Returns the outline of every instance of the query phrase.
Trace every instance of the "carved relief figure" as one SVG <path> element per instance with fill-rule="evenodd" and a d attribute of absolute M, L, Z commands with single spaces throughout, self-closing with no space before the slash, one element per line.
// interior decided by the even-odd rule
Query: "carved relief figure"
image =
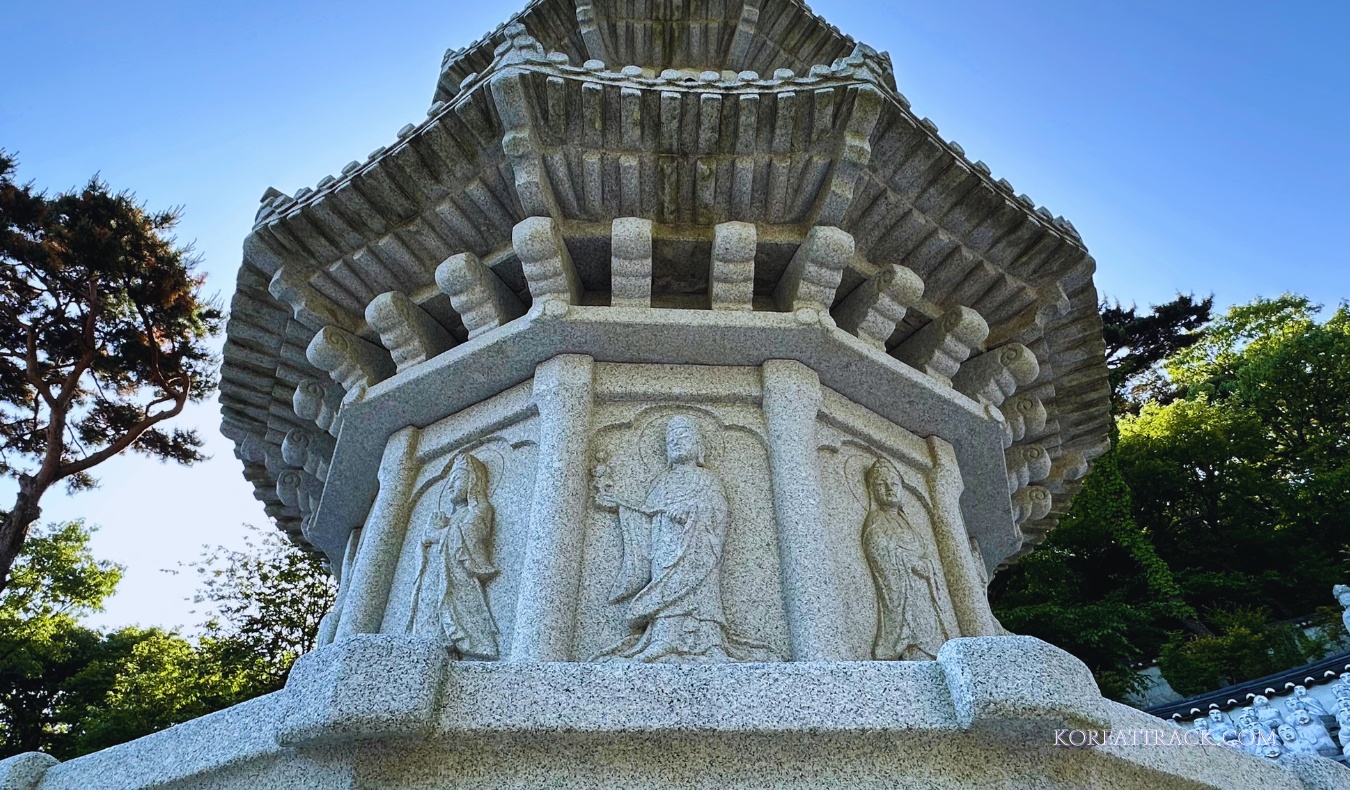
<path fill-rule="evenodd" d="M 498 629 L 490 610 L 484 585 L 499 572 L 490 555 L 495 512 L 487 497 L 488 473 L 484 464 L 472 455 L 461 453 L 452 460 L 449 474 L 441 495 L 441 501 L 422 542 L 422 558 L 416 582 L 409 623 L 410 632 L 417 622 L 419 610 L 433 609 L 436 613 L 437 633 L 445 644 L 465 658 L 496 659 L 498 655 Z"/>
<path fill-rule="evenodd" d="M 613 659 L 662 663 L 779 660 L 767 645 L 740 638 L 730 630 L 722 603 L 721 570 L 725 540 L 730 522 L 728 502 L 720 475 L 706 467 L 704 440 L 694 419 L 676 415 L 666 425 L 667 469 L 650 482 L 645 500 L 641 504 L 620 501 L 607 477 L 607 467 L 596 468 L 596 502 L 601 508 L 618 511 L 623 534 L 624 562 L 610 603 L 627 602 L 626 621 L 635 632 L 596 657 L 600 660 Z"/>
<path fill-rule="evenodd" d="M 886 459 L 877 459 L 864 475 L 869 497 L 869 510 L 862 528 L 863 549 L 876 587 L 878 624 L 873 649 L 873 657 L 882 660 L 933 659 L 943 642 L 958 633 L 943 584 L 938 561 L 925 539 L 905 515 L 901 500 L 902 482 L 899 471 Z"/>

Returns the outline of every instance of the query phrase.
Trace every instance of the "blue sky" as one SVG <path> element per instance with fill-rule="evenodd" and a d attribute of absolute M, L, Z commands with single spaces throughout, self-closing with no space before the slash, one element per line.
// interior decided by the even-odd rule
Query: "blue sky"
<path fill-rule="evenodd" d="M 988 1 L 894 2 L 815 0 L 810 6 L 845 32 L 891 54 L 901 91 L 971 156 L 1077 226 L 1098 262 L 1097 286 L 1104 294 L 1144 306 L 1182 292 L 1212 293 L 1223 306 L 1290 289 L 1332 306 L 1350 295 L 1345 237 L 1350 229 L 1350 72 L 1342 39 L 1350 17 L 1349 2 Z M 425 116 L 443 52 L 475 40 L 524 4 L 479 2 L 47 2 L 14 3 L 5 13 L 6 78 L 0 84 L 0 147 L 20 154 L 20 175 L 54 191 L 76 186 L 95 173 L 158 207 L 185 206 L 180 235 L 204 255 L 209 290 L 227 300 L 258 199 L 270 184 L 290 194 L 394 139 L 396 130 Z M 83 517 L 103 526 L 95 544 L 99 555 L 128 565 L 128 574 L 101 624 L 192 625 L 192 577 L 159 572 L 195 558 L 203 544 L 240 545 L 243 522 L 267 523 L 244 484 L 212 403 L 187 411 L 182 419 L 207 433 L 213 460 L 188 470 L 124 456 L 99 470 L 103 488 L 71 498 L 54 491 L 45 502 L 45 519 Z"/>

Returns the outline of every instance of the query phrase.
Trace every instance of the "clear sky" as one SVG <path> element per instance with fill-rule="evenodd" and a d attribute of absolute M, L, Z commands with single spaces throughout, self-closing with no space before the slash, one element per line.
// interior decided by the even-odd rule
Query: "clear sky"
<path fill-rule="evenodd" d="M 1350 18 L 1346 0 L 1263 2 L 1177 0 L 939 0 L 896 2 L 813 0 L 812 7 L 845 32 L 891 54 L 901 91 L 965 150 L 1079 229 L 1098 262 L 1098 288 L 1106 295 L 1142 305 L 1169 299 L 1176 291 L 1214 294 L 1222 306 L 1291 290 L 1332 306 L 1350 295 L 1345 238 L 1350 229 L 1350 73 L 1343 40 Z M 20 177 L 55 191 L 77 186 L 97 172 L 117 188 L 133 190 L 153 207 L 185 206 L 180 236 L 204 254 L 208 289 L 227 301 L 258 200 L 270 184 L 290 194 L 395 139 L 396 129 L 425 117 L 443 53 L 473 41 L 523 6 L 518 2 L 177 2 L 45 0 L 9 3 L 0 35 L 6 68 L 0 87 L 0 146 L 20 156 Z M 267 523 L 242 478 L 213 403 L 184 412 L 182 423 L 202 428 L 213 460 L 187 470 L 124 456 L 98 469 L 103 488 L 70 498 L 55 490 L 44 503 L 45 519 L 83 517 L 102 526 L 95 551 L 129 566 L 126 578 L 100 624 L 190 625 L 194 579 L 159 572 L 195 558 L 203 544 L 240 545 L 243 522 Z"/>

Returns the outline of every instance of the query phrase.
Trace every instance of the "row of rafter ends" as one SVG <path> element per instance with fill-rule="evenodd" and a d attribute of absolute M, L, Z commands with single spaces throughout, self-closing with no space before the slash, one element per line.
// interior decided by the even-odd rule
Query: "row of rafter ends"
<path fill-rule="evenodd" d="M 313 334 L 303 358 L 283 342 L 281 366 L 268 370 L 274 355 L 256 346 L 257 336 L 232 323 L 225 351 L 226 365 L 222 391 L 227 434 L 240 443 L 243 456 L 277 474 L 276 498 L 303 521 L 314 513 L 333 443 L 304 424 L 307 420 L 335 435 L 342 401 L 362 397 L 368 387 L 399 371 L 418 365 L 458 344 L 448 328 L 399 290 L 373 298 L 364 311 L 365 326 L 379 335 L 376 343 L 331 324 L 299 300 L 293 304 L 296 321 L 287 323 L 287 333 L 302 341 L 306 321 Z M 928 322 L 890 348 L 891 355 L 976 400 L 997 408 L 1020 388 L 1030 388 L 1017 407 L 1029 406 L 1029 420 L 1009 414 L 1010 488 L 1021 522 L 1045 517 L 1053 491 L 1034 484 L 1087 471 L 1084 462 L 1053 473 L 1060 437 L 1044 435 L 1049 417 L 1060 415 L 1053 382 L 1033 351 L 1016 341 L 981 353 L 990 328 L 977 311 L 957 306 Z M 890 264 L 841 299 L 838 291 L 844 270 L 855 258 L 854 238 L 835 227 L 815 227 L 800 246 L 772 296 L 778 310 L 817 314 L 819 322 L 849 331 L 874 348 L 885 351 L 910 310 L 921 305 L 924 281 L 908 269 Z M 436 271 L 437 284 L 453 306 L 469 339 L 523 315 L 526 305 L 471 253 L 452 256 Z M 555 221 L 537 217 L 522 221 L 513 228 L 513 244 L 536 304 L 546 310 L 548 303 L 579 304 L 583 291 Z M 710 270 L 710 307 L 715 310 L 750 310 L 757 241 L 755 225 L 731 222 L 716 226 Z M 625 217 L 612 223 L 611 305 L 652 307 L 652 222 Z M 1069 360 L 1075 385 L 1079 374 L 1105 381 L 1104 365 L 1086 356 Z M 277 394 L 284 398 L 290 388 L 292 410 L 271 408 Z M 328 372 L 331 384 L 305 376 L 316 368 Z M 1025 444 L 1027 437 L 1051 439 L 1036 445 Z M 260 439 L 257 428 L 262 423 L 268 429 Z M 1029 334 L 1028 342 L 1045 345 Z M 281 296 L 297 296 L 284 288 Z"/>
<path fill-rule="evenodd" d="M 769 69 L 791 64 L 803 68 L 837 57 L 852 48 L 854 41 L 795 0 L 771 3 L 763 9 L 759 0 L 744 2 L 712 2 L 702 5 L 703 14 L 682 19 L 660 19 L 662 28 L 680 27 L 682 32 L 671 39 L 651 33 L 656 9 L 651 3 L 636 2 L 631 13 L 618 19 L 607 13 L 608 4 L 551 0 L 534 2 L 487 35 L 464 48 L 445 52 L 435 95 L 438 101 L 456 95 L 470 74 L 486 72 L 501 53 L 501 48 L 519 38 L 522 29 L 542 47 L 561 51 L 578 61 L 613 58 L 633 63 L 692 62 L 700 55 L 720 64 L 737 61 L 741 69 Z M 797 51 L 789 52 L 783 44 L 790 35 Z"/>
<path fill-rule="evenodd" d="M 429 286 L 434 265 L 455 249 L 480 250 L 493 240 L 509 237 L 513 213 L 499 201 L 500 188 L 492 192 L 475 180 L 457 202 L 453 198 L 349 255 L 343 255 L 335 239 L 365 239 L 358 227 L 367 227 L 379 217 L 371 217 L 373 205 L 354 189 L 344 190 L 315 210 L 259 229 L 247 239 L 245 269 L 271 274 L 286 265 L 297 287 L 311 287 L 357 314 L 373 295 L 394 287 Z M 904 261 L 955 301 L 972 301 L 987 293 L 993 298 L 998 281 L 1015 273 L 1041 282 L 1061 277 L 1088 283 L 1094 263 L 1079 247 L 1064 243 L 1046 232 L 1029 238 L 1018 229 L 1003 236 L 991 249 L 1015 258 L 1015 269 L 1005 272 L 979 258 L 944 229 L 932 227 L 921 213 L 894 203 L 901 220 L 891 223 L 884 234 L 876 237 L 871 222 L 847 221 L 845 227 L 862 224 L 865 238 L 872 238 L 877 262 Z M 492 229 L 490 239 L 457 230 L 475 227 Z M 335 258 L 327 271 L 312 271 L 316 261 Z M 992 304 L 983 306 L 986 313 L 1002 322 Z M 976 226 L 976 235 L 997 218 L 993 217 Z M 472 211 L 481 205 L 493 209 L 487 213 Z M 959 205 L 946 212 L 949 218 L 957 213 Z"/>
<path fill-rule="evenodd" d="M 853 169 L 894 193 L 893 201 L 907 206 L 923 195 L 958 208 L 949 193 L 968 194 L 1008 214 L 997 228 L 975 228 L 960 210 L 951 232 L 991 246 L 1015 230 L 1008 224 L 1029 224 L 1033 232 L 1042 229 L 1082 248 L 1073 225 L 1015 192 L 1005 179 L 993 179 L 987 165 L 966 160 L 961 146 L 941 140 L 932 121 L 918 119 L 898 104 L 887 102 L 877 124 L 877 106 L 859 112 L 854 105 L 871 90 L 822 88 L 798 97 L 797 91 L 749 95 L 707 93 L 675 94 L 678 101 L 654 92 L 571 79 L 536 90 L 509 91 L 514 97 L 540 106 L 506 113 L 527 131 L 523 149 L 512 154 L 507 168 L 516 168 L 532 156 L 551 154 L 543 135 L 575 150 L 568 173 L 582 175 L 578 160 L 589 150 L 595 154 L 660 156 L 664 144 L 697 162 L 699 144 L 726 132 L 730 140 L 741 127 L 754 128 L 755 144 L 744 155 L 768 158 L 804 154 L 801 141 L 821 140 L 821 134 L 833 134 L 841 152 L 825 157 L 836 168 Z M 400 129 L 396 145 L 375 150 L 365 163 L 350 162 L 340 175 L 321 178 L 317 189 L 303 188 L 293 198 L 273 189 L 266 193 L 258 218 L 258 227 L 292 219 L 352 184 L 343 203 L 358 199 L 375 211 L 374 229 L 394 227 L 461 190 L 465 183 L 487 176 L 481 165 L 500 160 L 502 140 L 514 127 L 504 128 L 501 109 L 489 90 L 472 90 L 462 94 L 452 106 L 438 105 L 425 123 Z M 715 104 L 720 114 L 717 124 L 689 125 L 689 134 L 671 136 L 674 125 L 659 123 L 663 111 L 694 119 Z M 865 148 L 850 156 L 845 138 L 863 131 Z M 333 239 L 336 249 L 367 240 L 359 233 Z M 752 117 L 740 111 L 747 100 L 756 104 Z M 625 102 L 636 102 L 637 115 L 623 112 Z M 523 175 L 517 171 L 505 187 L 510 190 Z M 780 118 L 793 130 L 785 134 L 779 124 Z M 556 86 L 565 93 L 548 98 Z M 598 134 L 589 149 L 584 140 Z M 626 91 L 636 92 L 637 99 L 626 98 Z M 885 175 L 874 171 L 885 162 Z M 738 155 L 733 144 L 727 156 Z M 514 200 L 498 200 L 509 207 Z M 692 141 L 695 151 L 683 148 Z M 641 111 L 647 101 L 653 109 Z"/>
<path fill-rule="evenodd" d="M 315 331 L 283 314 L 276 302 L 271 302 L 272 310 L 241 312 L 238 307 L 265 304 L 267 298 L 255 292 L 235 300 L 236 310 L 230 324 L 225 353 L 228 364 L 225 371 L 230 393 L 227 403 L 236 401 L 240 407 L 256 409 L 254 416 L 267 414 L 276 386 L 293 385 L 298 378 L 315 374 L 305 350 Z M 1055 355 L 1043 339 L 1026 339 L 1030 349 L 1040 362 L 1040 376 L 1022 389 L 1050 402 L 1082 407 L 1090 413 L 1090 406 L 1104 398 L 1105 374 L 1100 363 L 1101 351 L 1083 353 L 1078 349 Z M 287 324 L 281 336 L 263 330 L 242 316 L 257 316 L 272 324 L 279 316 Z M 891 348 L 913 334 L 913 330 L 891 335 Z M 359 334 L 380 341 L 378 333 L 368 329 Z M 510 289 L 503 289 L 505 298 L 518 301 Z M 869 283 L 863 283 L 855 293 L 865 293 Z M 1068 410 L 1067 418 L 1072 422 L 1076 408 Z M 1051 433 L 1059 433 L 1057 416 Z M 443 326 L 447 321 L 443 316 L 434 319 Z M 1095 419 L 1095 414 L 1085 413 L 1082 417 Z M 925 303 L 919 309 L 930 309 Z"/>

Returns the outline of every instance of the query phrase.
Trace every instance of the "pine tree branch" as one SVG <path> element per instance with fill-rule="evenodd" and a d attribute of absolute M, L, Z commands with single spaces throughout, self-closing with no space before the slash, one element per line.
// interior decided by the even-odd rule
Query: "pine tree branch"
<path fill-rule="evenodd" d="M 84 471 L 120 453 L 129 447 L 146 431 L 155 425 L 178 415 L 185 406 L 190 389 L 189 382 L 185 382 L 185 386 L 173 394 L 174 407 L 155 414 L 149 414 L 108 446 L 83 459 L 60 467 L 57 479 L 61 479 Z M 156 402 L 167 402 L 169 399 L 162 399 Z"/>

